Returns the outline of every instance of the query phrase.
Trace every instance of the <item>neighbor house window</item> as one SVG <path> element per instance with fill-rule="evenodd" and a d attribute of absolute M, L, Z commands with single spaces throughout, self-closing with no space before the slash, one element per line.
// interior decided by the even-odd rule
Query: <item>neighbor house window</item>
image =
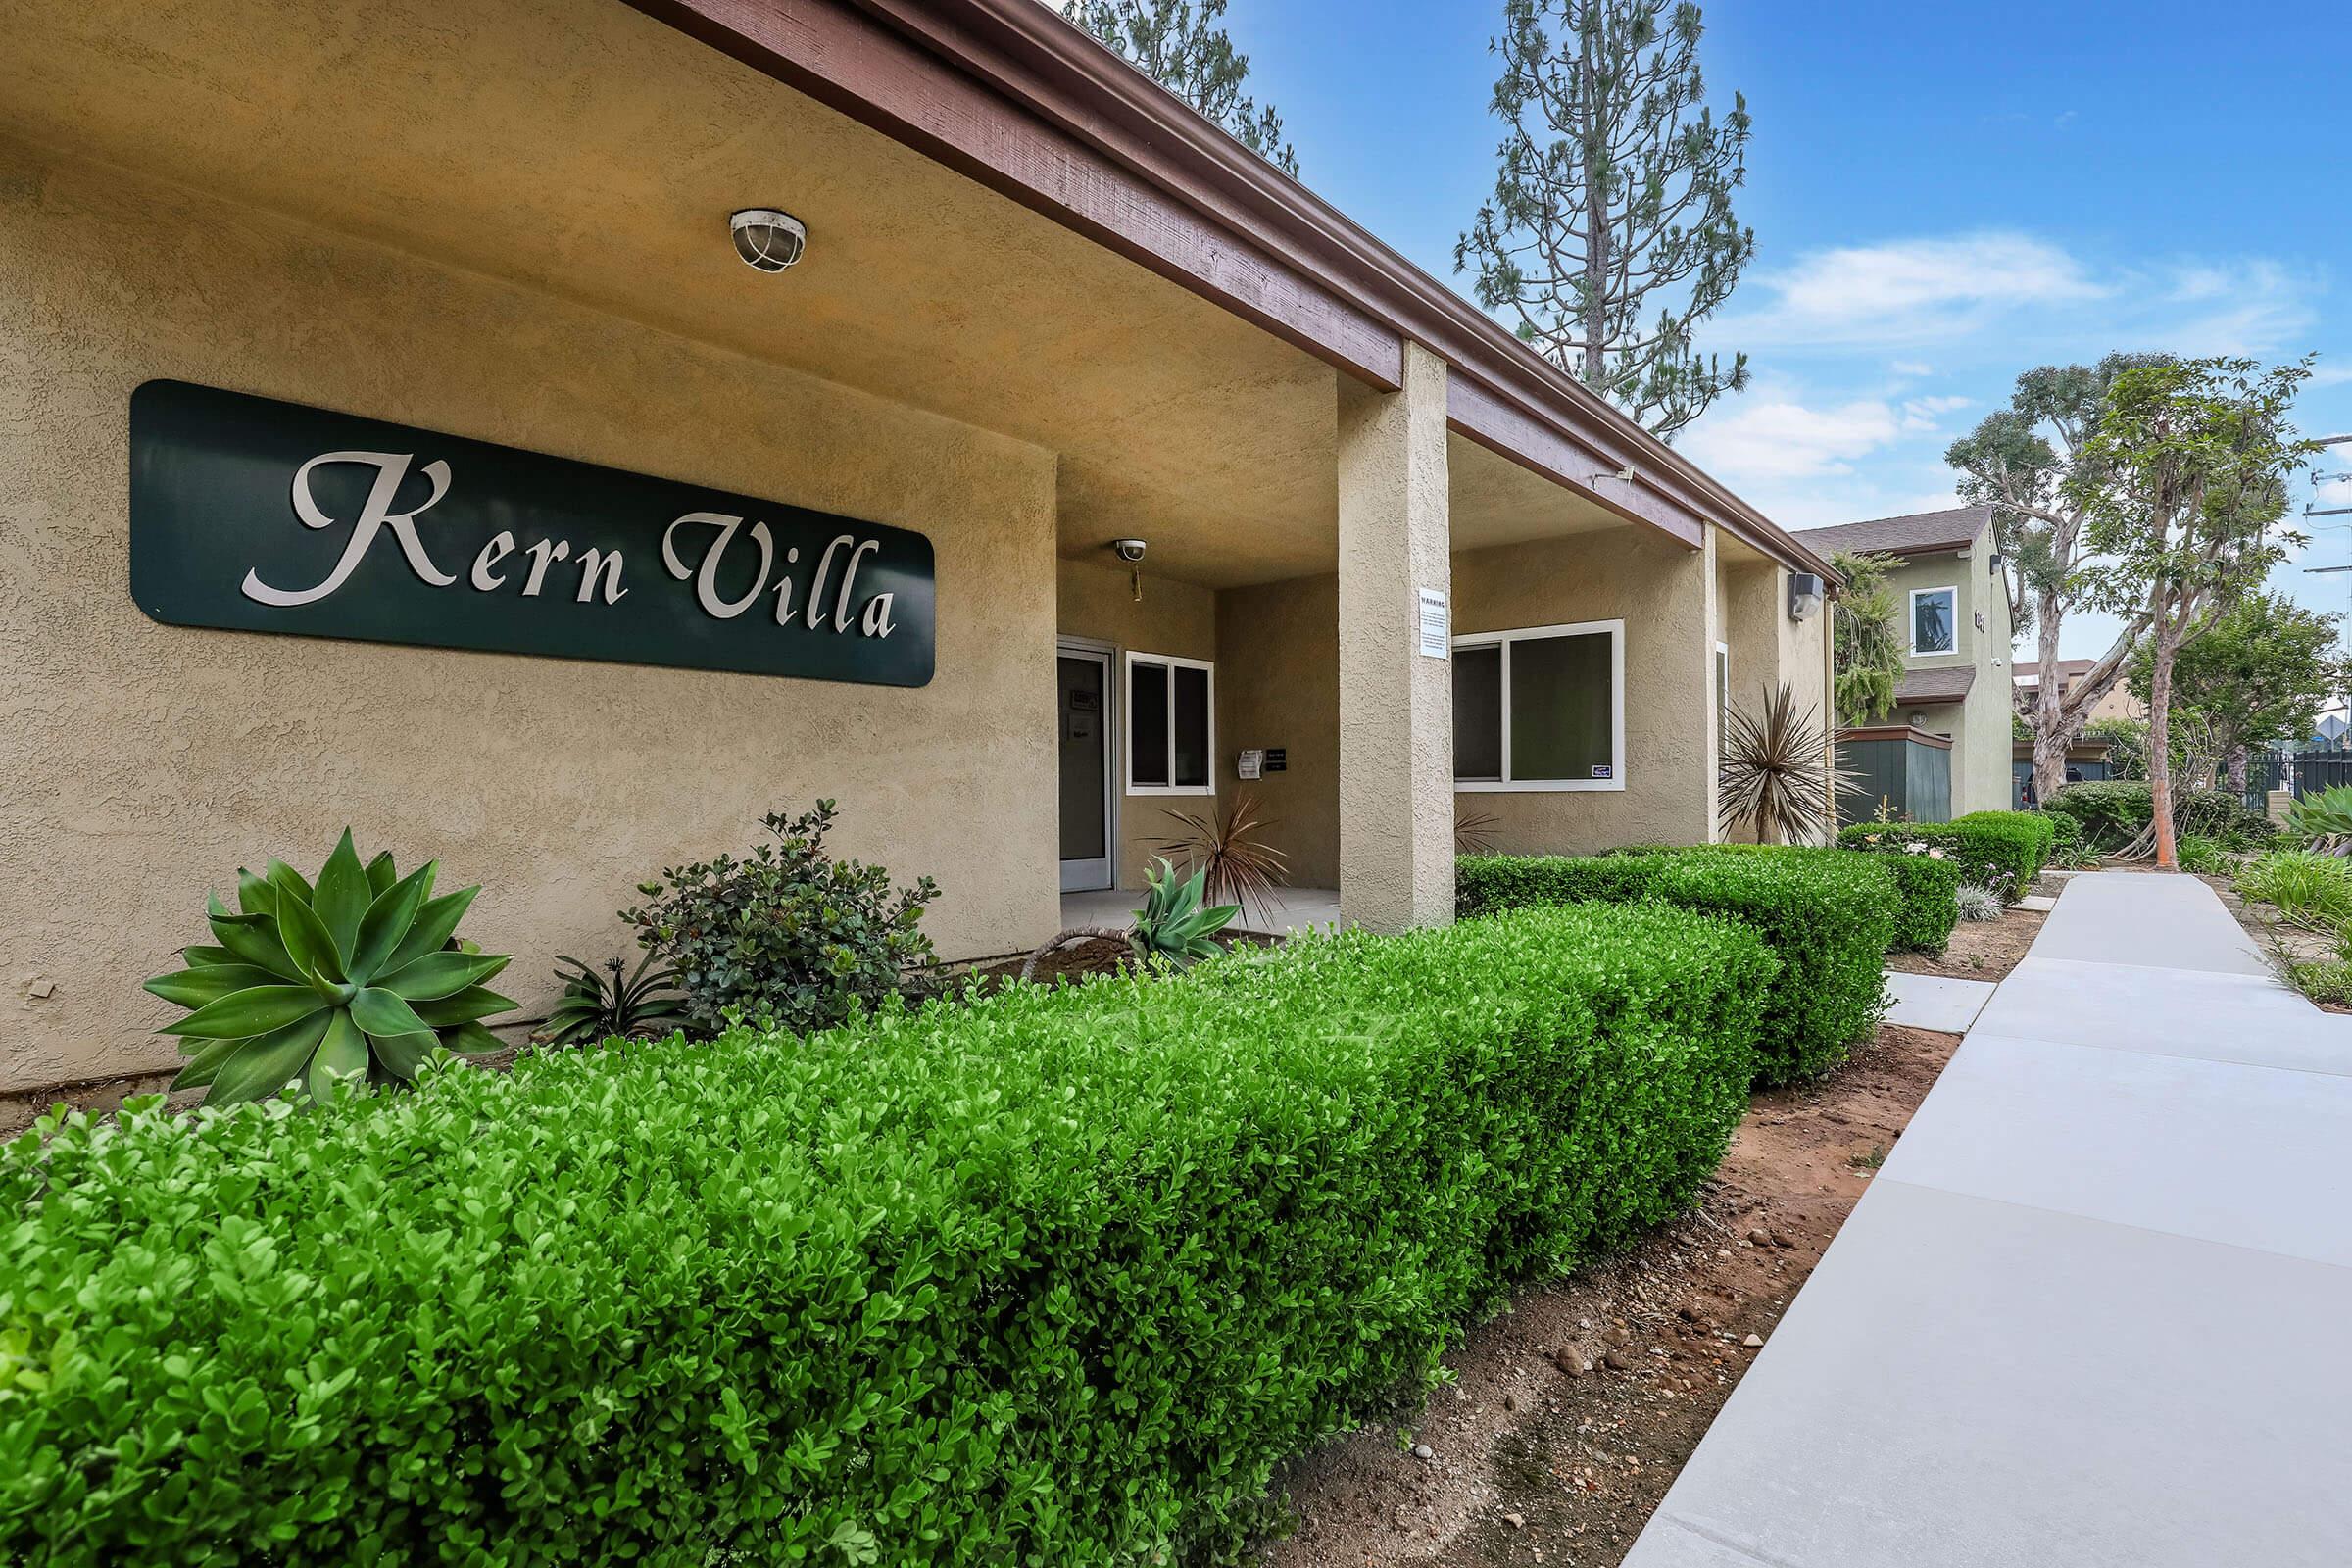
<path fill-rule="evenodd" d="M 1468 635 L 1455 640 L 1453 651 L 1455 778 L 1457 789 L 1469 791 L 1620 790 L 1624 789 L 1623 621 L 1605 621 Z"/>
<path fill-rule="evenodd" d="M 1912 632 L 1912 655 L 1949 654 L 1956 651 L 1956 587 L 1912 590 L 1909 597 Z"/>
<path fill-rule="evenodd" d="M 1152 654 L 1129 653 L 1126 657 L 1128 686 L 1127 718 L 1128 791 L 1137 794 L 1210 795 L 1213 749 L 1213 665 L 1204 662 Z"/>

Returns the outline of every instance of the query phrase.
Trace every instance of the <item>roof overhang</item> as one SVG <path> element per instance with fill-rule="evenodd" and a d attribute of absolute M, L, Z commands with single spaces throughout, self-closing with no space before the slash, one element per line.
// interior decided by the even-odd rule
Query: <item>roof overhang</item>
<path fill-rule="evenodd" d="M 1695 547 L 1710 522 L 1780 563 L 1837 580 L 1830 564 L 1490 318 L 1035 0 L 628 0 L 635 8 L 1134 261 L 1375 387 L 1397 387 L 1406 341 L 1419 342 L 1448 362 L 1448 422 L 1457 433 L 1623 516 Z"/>

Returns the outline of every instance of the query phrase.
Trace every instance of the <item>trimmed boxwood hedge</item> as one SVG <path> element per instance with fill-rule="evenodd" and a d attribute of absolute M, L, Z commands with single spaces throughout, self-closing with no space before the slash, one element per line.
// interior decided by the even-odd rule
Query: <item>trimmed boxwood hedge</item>
<path fill-rule="evenodd" d="M 2005 902 L 2014 901 L 2038 875 L 2058 831 L 2046 812 L 1985 811 L 1970 813 L 1945 823 L 1852 824 L 1839 832 L 1839 844 L 1855 849 L 1916 854 L 1911 845 L 1940 847 L 1957 866 L 1961 883 L 1988 888 Z"/>
<path fill-rule="evenodd" d="M 1958 921 L 1957 891 L 1960 873 L 1950 860 L 1907 855 L 1888 857 L 1877 863 L 1893 876 L 1900 902 L 1888 952 L 1941 953 Z M 1689 847 L 1691 852 L 1759 854 L 1787 858 L 1834 856 L 1843 852 L 1820 847 L 1742 844 L 1720 844 Z M 1651 846 L 1606 852 L 1611 855 L 1635 853 L 1663 853 L 1667 847 Z"/>
<path fill-rule="evenodd" d="M 1115 979 L 900 1009 L 805 1040 L 748 1034 L 524 1057 L 512 1072 L 437 1071 L 420 1090 L 298 1110 L 278 1102 L 175 1119 L 148 1102 L 115 1121 L 74 1116 L 0 1152 L 9 1232 L 0 1287 L 0 1561 L 206 1564 L 846 1562 L 1114 1564 L 1231 1554 L 1262 1512 L 1275 1464 L 1428 1387 L 1442 1349 L 1515 1279 L 1563 1269 L 1682 1210 L 1718 1162 L 1745 1104 L 1759 1006 L 1779 964 L 1738 924 L 1658 909 L 1536 910 L 1387 939 L 1355 933 L 1221 956 L 1177 979 Z"/>
<path fill-rule="evenodd" d="M 1592 857 L 1468 856 L 1457 861 L 1457 906 L 1465 916 L 1523 906 L 1599 901 L 1622 903 L 1651 900 L 1735 918 L 1754 927 L 1781 959 L 1782 969 L 1767 1000 L 1757 1046 L 1757 1081 L 1778 1085 L 1818 1076 L 1843 1061 L 1853 1045 L 1872 1034 L 1885 1009 L 1882 958 L 1893 940 L 1900 898 L 1893 876 L 1866 857 L 1832 854 L 1726 854 L 1710 848 Z"/>

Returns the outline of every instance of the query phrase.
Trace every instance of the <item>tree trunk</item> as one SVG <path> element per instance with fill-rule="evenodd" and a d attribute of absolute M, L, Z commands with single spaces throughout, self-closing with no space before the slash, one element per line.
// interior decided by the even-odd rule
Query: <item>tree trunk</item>
<path fill-rule="evenodd" d="M 2149 749 L 2148 766 L 2152 799 L 2152 823 L 2155 832 L 2156 863 L 2159 869 L 2177 869 L 2177 853 L 2171 805 L 2171 764 L 2169 751 L 2169 703 L 2173 663 L 2176 651 L 2175 638 L 2167 616 L 2160 619 L 2155 629 L 2150 687 Z"/>
<path fill-rule="evenodd" d="M 2065 786 L 2066 752 L 2072 739 L 2063 710 L 2063 682 L 2058 673 L 2058 646 L 2063 608 L 2056 593 L 2045 590 L 2038 595 L 2037 637 L 2041 672 L 2035 695 L 2035 710 L 2031 723 L 2034 746 L 2034 776 L 2038 803 L 2046 806 L 2053 793 Z"/>
<path fill-rule="evenodd" d="M 1595 31 L 1601 24 L 1595 15 L 1581 30 L 1582 82 L 1588 122 L 1580 129 L 1585 174 L 1584 223 L 1587 237 L 1580 328 L 1584 337 L 1582 380 L 1596 391 L 1604 388 L 1608 322 L 1609 270 L 1612 263 L 1607 191 L 1599 171 L 1606 169 L 1609 149 L 1605 122 L 1599 107 L 1601 67 L 1596 57 Z"/>
<path fill-rule="evenodd" d="M 2242 801 L 2246 793 L 2250 760 L 2250 748 L 2242 743 L 2233 747 L 2229 753 L 2228 765 L 2228 781 L 2230 790 Z"/>

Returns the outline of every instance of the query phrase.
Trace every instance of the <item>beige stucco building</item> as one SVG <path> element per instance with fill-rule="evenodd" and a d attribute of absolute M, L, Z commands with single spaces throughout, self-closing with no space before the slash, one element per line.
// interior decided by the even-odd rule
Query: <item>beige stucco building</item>
<path fill-rule="evenodd" d="M 924 926 L 949 957 L 1023 950 L 1060 925 L 1064 891 L 1133 883 L 1175 810 L 1213 811 L 1249 783 L 1298 884 L 1334 888 L 1347 917 L 1385 929 L 1449 918 L 1456 816 L 1487 813 L 1497 848 L 1573 850 L 1713 835 L 1720 682 L 1825 697 L 1827 614 L 1792 615 L 1790 582 L 1824 561 L 1536 358 L 1474 310 L 1030 0 L 872 7 L 809 3 L 229 0 L 193 10 L 101 1 L 14 10 L 0 63 L 0 641 L 9 671 L 0 806 L 0 1090 L 169 1068 L 168 1007 L 137 988 L 202 933 L 203 895 L 274 856 L 313 869 L 340 832 L 483 889 L 466 930 L 517 961 L 502 981 L 535 1015 L 553 998 L 552 956 L 624 951 L 616 910 L 662 867 L 756 841 L 760 812 L 839 800 L 838 849 L 944 888 Z M 334 545 L 359 525 L 267 464 L 247 475 L 275 499 L 214 538 L 140 447 L 132 396 L 158 381 L 251 395 L 396 426 L 413 490 L 384 493 L 416 532 L 360 546 L 369 570 L 449 585 L 433 635 L 386 633 L 365 602 L 330 619 L 214 630 L 132 599 L 134 463 L 175 560 L 233 599 L 247 527 Z M 729 667 L 799 606 L 705 625 L 664 515 L 574 515 L 633 533 L 599 601 L 525 495 L 485 499 L 482 447 L 482 442 L 927 540 L 932 604 L 898 612 L 932 648 L 924 681 L 891 684 Z M 566 638 L 604 613 L 671 614 L 691 655 L 551 657 L 516 629 L 527 612 Z M 738 259 L 728 215 L 777 207 L 807 224 L 807 254 L 773 274 Z M 436 558 L 463 505 L 510 527 L 476 556 Z M 840 638 L 890 636 L 855 619 L 844 583 Z"/>
<path fill-rule="evenodd" d="M 1825 556 L 1836 552 L 1888 556 L 1897 564 L 1886 573 L 1903 632 L 1906 665 L 1890 710 L 1870 730 L 1876 745 L 1892 729 L 1905 729 L 1949 744 L 1930 748 L 1948 758 L 1948 815 L 2009 808 L 2012 620 L 1988 506 L 1974 506 L 1802 531 L 1800 538 Z"/>

